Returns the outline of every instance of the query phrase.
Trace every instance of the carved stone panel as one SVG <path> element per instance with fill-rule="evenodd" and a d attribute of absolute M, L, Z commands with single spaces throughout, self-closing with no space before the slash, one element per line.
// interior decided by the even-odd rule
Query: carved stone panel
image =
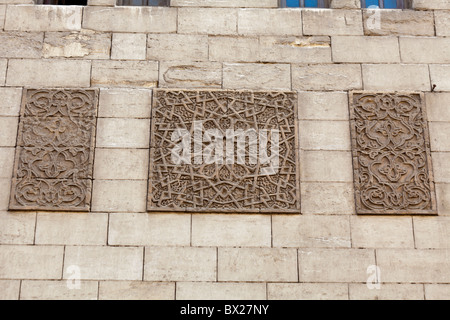
<path fill-rule="evenodd" d="M 419 93 L 379 93 L 353 92 L 350 96 L 350 108 L 356 208 L 358 214 L 437 214 L 430 150 L 430 142 L 426 117 L 423 101 L 423 95 Z"/>
<path fill-rule="evenodd" d="M 155 211 L 279 213 L 300 213 L 297 121 L 297 94 L 292 92 L 264 92 L 213 90 L 195 90 L 189 91 L 179 90 L 157 89 L 153 94 L 148 211 Z"/>
<path fill-rule="evenodd" d="M 10 210 L 78 211 L 89 211 L 90 205 L 92 185 L 93 155 L 95 144 L 95 133 L 98 97 L 98 90 L 72 89 L 68 90 L 62 89 L 49 90 L 45 89 L 24 89 L 17 142 L 15 166 L 10 203 Z"/>

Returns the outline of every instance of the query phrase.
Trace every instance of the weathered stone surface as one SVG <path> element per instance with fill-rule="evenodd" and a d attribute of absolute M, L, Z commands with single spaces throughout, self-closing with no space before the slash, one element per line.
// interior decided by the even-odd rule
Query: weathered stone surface
<path fill-rule="evenodd" d="M 0 57 L 9 58 L 34 58 L 38 59 L 41 58 L 43 45 L 44 33 L 16 32 L 5 32 L 0 34 L 0 42 L 3 44 L 0 48 Z"/>
<path fill-rule="evenodd" d="M 266 300 L 266 285 L 263 283 L 229 283 L 207 282 L 177 282 L 176 291 L 176 299 L 179 300 Z"/>
<path fill-rule="evenodd" d="M 16 142 L 18 123 L 18 117 L 0 117 L 0 147 L 14 147 L 16 146 Z"/>
<path fill-rule="evenodd" d="M 4 26 L 5 19 L 6 13 L 6 5 L 0 5 L 0 30 L 3 30 Z"/>
<path fill-rule="evenodd" d="M 178 8 L 178 28 L 177 32 L 180 33 L 209 34 L 237 34 L 237 9 L 231 8 Z"/>
<path fill-rule="evenodd" d="M 35 227 L 36 217 L 36 213 L 18 213 L 0 212 L 0 218 L 1 222 L 0 227 L 0 244 L 33 244 L 34 240 Z"/>
<path fill-rule="evenodd" d="M 431 151 L 446 152 L 450 152 L 450 142 L 448 138 L 450 134 L 450 122 L 430 122 L 429 126 L 430 136 L 431 147 Z"/>
<path fill-rule="evenodd" d="M 0 178 L 0 210 L 5 211 L 9 210 L 8 209 L 10 192 L 11 188 L 11 178 Z"/>
<path fill-rule="evenodd" d="M 158 82 L 158 62 L 150 61 L 92 61 L 92 70 L 91 85 L 101 87 L 114 87 L 149 88 L 157 86 Z"/>
<path fill-rule="evenodd" d="M 79 32 L 46 32 L 43 49 L 43 58 L 55 58 L 59 57 L 70 58 L 101 59 L 109 59 L 111 48 L 111 35 L 107 33 L 98 33 L 86 30 Z"/>
<path fill-rule="evenodd" d="M 177 31 L 177 9 L 164 7 L 137 7 L 133 6 L 108 8 L 102 7 L 89 6 L 84 8 L 83 21 L 83 28 L 99 31 L 114 32 L 145 33 L 168 33 Z"/>
<path fill-rule="evenodd" d="M 450 108 L 445 107 L 450 105 L 450 93 L 439 93 L 434 92 L 430 93 L 425 93 L 425 100 L 427 111 L 428 121 L 438 122 L 439 121 L 443 121 L 450 122 Z"/>
<path fill-rule="evenodd" d="M 438 211 L 440 215 L 450 215 L 450 184 L 440 183 L 436 183 L 436 189 L 437 201 Z"/>
<path fill-rule="evenodd" d="M 82 6 L 51 6 L 21 5 L 19 6 L 9 6 L 6 15 L 5 25 L 4 29 L 10 31 L 27 31 L 31 32 L 36 31 L 43 31 L 47 32 L 54 31 L 68 31 L 81 30 Z"/>
<path fill-rule="evenodd" d="M 353 183 L 334 183 L 320 182 L 316 183 L 310 182 L 301 182 L 302 214 L 342 214 L 349 215 L 355 213 L 354 192 Z"/>
<path fill-rule="evenodd" d="M 428 219 L 425 217 L 413 217 L 414 225 L 414 233 L 416 248 L 425 249 L 429 248 L 433 248 L 450 249 L 450 217 L 437 217 L 432 219 Z"/>
<path fill-rule="evenodd" d="M 171 34 L 149 34 L 147 40 L 147 60 L 174 61 L 192 62 L 199 61 L 208 61 L 208 36 L 204 35 Z"/>
<path fill-rule="evenodd" d="M 429 67 L 430 68 L 431 84 L 436 86 L 435 90 L 438 91 L 450 91 L 450 79 L 448 75 L 450 71 L 450 64 L 445 65 L 441 64 L 430 64 Z"/>
<path fill-rule="evenodd" d="M 284 10 L 262 9 L 242 9 L 238 11 L 238 22 L 237 26 L 239 34 L 248 35 L 293 35 L 298 36 L 302 35 L 302 10 Z"/>
<path fill-rule="evenodd" d="M 450 183 L 450 166 L 448 166 L 448 163 L 450 163 L 450 153 L 444 152 L 433 152 L 432 155 L 432 161 L 433 165 L 435 182 Z"/>
<path fill-rule="evenodd" d="M 165 282 L 130 281 L 101 281 L 99 284 L 99 300 L 175 300 L 175 283 Z"/>
<path fill-rule="evenodd" d="M 345 92 L 298 92 L 298 111 L 300 120 L 349 120 L 348 99 L 348 94 Z"/>
<path fill-rule="evenodd" d="M 448 284 L 426 284 L 424 285 L 425 289 L 425 298 L 428 300 L 447 300 L 447 302 L 450 298 L 450 285 Z"/>
<path fill-rule="evenodd" d="M 114 33 L 112 37 L 112 42 L 111 59 L 127 60 L 145 60 L 146 58 L 147 34 L 121 33 Z"/>
<path fill-rule="evenodd" d="M 333 283 L 269 283 L 267 284 L 268 296 L 268 300 L 348 300 L 348 288 L 347 284 Z"/>
<path fill-rule="evenodd" d="M 377 37 L 355 36 L 336 36 L 332 38 L 332 50 L 333 62 L 352 63 L 399 63 L 400 61 L 398 38 L 394 37 Z"/>
<path fill-rule="evenodd" d="M 300 167 L 301 171 L 301 182 L 349 182 L 354 180 L 352 178 L 351 151 L 304 151 L 300 153 L 300 163 L 303 163 Z"/>
<path fill-rule="evenodd" d="M 450 3 L 446 0 L 413 0 L 413 8 L 417 10 L 441 10 L 439 9 L 445 10 L 449 10 L 450 8 Z"/>
<path fill-rule="evenodd" d="M 161 61 L 160 66 L 159 87 L 190 88 L 222 88 L 222 63 L 214 62 L 188 62 L 166 61 Z"/>
<path fill-rule="evenodd" d="M 117 118 L 99 118 L 97 121 L 97 127 L 96 148 L 113 148 L 128 149 L 126 148 L 148 149 L 149 145 L 150 119 Z"/>
<path fill-rule="evenodd" d="M 351 150 L 351 143 L 349 125 L 348 121 L 309 121 L 299 121 L 300 149 L 305 150 Z"/>
<path fill-rule="evenodd" d="M 330 8 L 335 9 L 357 9 L 361 8 L 361 2 L 358 0 L 331 0 Z"/>
<path fill-rule="evenodd" d="M 0 178 L 11 178 L 13 173 L 14 161 L 14 156 L 15 152 L 14 148 L 10 147 L 6 147 L 6 148 L 2 147 L 1 149 L 0 147 Z"/>
<path fill-rule="evenodd" d="M 423 285 L 419 284 L 380 284 L 380 289 L 369 289 L 367 284 L 353 284 L 353 283 L 349 285 L 349 296 L 350 300 L 424 300 L 424 294 Z M 381 281 L 383 281 L 383 274 L 381 270 Z"/>
<path fill-rule="evenodd" d="M 109 6 L 114 7 L 117 2 L 116 0 L 88 0 L 87 5 L 90 6 Z"/>
<path fill-rule="evenodd" d="M 420 37 L 400 37 L 400 47 L 402 62 L 407 63 L 450 63 L 450 57 L 448 53 L 450 50 L 450 38 L 442 37 L 443 38 Z"/>
<path fill-rule="evenodd" d="M 55 60 L 51 59 L 47 60 L 27 59 L 9 59 L 8 70 L 7 86 L 43 87 L 72 88 L 90 87 L 91 61 L 69 60 Z M 1 82 L 1 70 L 0 72 L 0 84 Z M 1 69 L 1 60 L 0 62 L 0 71 Z"/>
<path fill-rule="evenodd" d="M 393 90 L 402 91 L 430 91 L 431 87 L 428 66 L 423 64 L 363 64 L 362 69 L 364 88 L 365 90 L 382 91 Z"/>
<path fill-rule="evenodd" d="M 291 86 L 290 75 L 290 64 L 250 64 L 228 63 L 224 63 L 223 70 L 223 87 L 229 89 L 246 89 L 281 90 L 290 90 Z"/>
<path fill-rule="evenodd" d="M 3 86 L 5 85 L 6 78 L 6 74 L 8 63 L 9 62 L 5 59 L 0 59 L 0 85 Z"/>
<path fill-rule="evenodd" d="M 151 114 L 151 105 L 152 91 L 148 89 L 134 89 L 122 88 L 112 89 L 107 88 L 103 89 L 100 89 L 99 106 L 98 111 L 98 117 L 103 118 L 150 118 Z"/>
<path fill-rule="evenodd" d="M 34 0 L 0 0 L 0 4 L 34 4 Z"/>
<path fill-rule="evenodd" d="M 362 14 L 361 10 L 327 10 L 319 9 L 317 10 L 307 10 L 303 11 L 303 35 L 363 35 Z"/>
<path fill-rule="evenodd" d="M 436 11 L 434 12 L 435 24 L 436 32 L 436 36 L 450 36 L 450 11 Z"/>
<path fill-rule="evenodd" d="M 365 35 L 388 36 L 402 35 L 421 36 L 434 36 L 435 32 L 434 27 L 434 19 L 433 12 L 406 10 L 387 9 L 383 10 L 363 10 L 364 30 Z"/>
<path fill-rule="evenodd" d="M 170 5 L 174 7 L 229 7 L 250 8 L 254 7 L 275 8 L 279 6 L 277 0 L 172 0 Z"/>
<path fill-rule="evenodd" d="M 239 281 L 258 282 L 262 281 L 267 282 L 298 282 L 298 277 L 296 249 L 266 248 L 218 248 L 218 281 Z"/>
<path fill-rule="evenodd" d="M 19 115 L 21 103 L 22 93 L 22 88 L 0 88 L 0 96 L 2 97 L 0 101 L 0 115 L 1 117 L 5 116 L 18 117 Z"/>
<path fill-rule="evenodd" d="M 4 301 L 7 300 L 18 300 L 19 298 L 20 288 L 20 284 L 21 284 L 20 280 L 0 280 L 0 300 Z"/>
<path fill-rule="evenodd" d="M 148 176 L 148 164 L 149 152 L 145 149 L 103 149 L 97 148 L 95 155 L 94 178 L 102 180 L 145 180 Z"/>
<path fill-rule="evenodd" d="M 209 59 L 212 61 L 237 62 L 256 62 L 260 60 L 259 37 L 247 37 L 225 36 L 211 36 L 208 38 L 209 50 Z"/>
<path fill-rule="evenodd" d="M 79 288 L 71 289 L 67 281 L 63 280 L 53 281 L 34 280 L 36 281 L 26 280 L 22 282 L 20 293 L 20 299 L 23 300 L 97 300 L 98 290 L 98 285 L 97 281 L 80 281 Z"/>

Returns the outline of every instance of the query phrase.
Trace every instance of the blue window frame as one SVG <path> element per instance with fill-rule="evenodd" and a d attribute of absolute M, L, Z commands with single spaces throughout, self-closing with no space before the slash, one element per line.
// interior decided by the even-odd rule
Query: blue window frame
<path fill-rule="evenodd" d="M 301 7 L 320 8 L 329 8 L 329 0 L 280 0 L 280 7 Z"/>

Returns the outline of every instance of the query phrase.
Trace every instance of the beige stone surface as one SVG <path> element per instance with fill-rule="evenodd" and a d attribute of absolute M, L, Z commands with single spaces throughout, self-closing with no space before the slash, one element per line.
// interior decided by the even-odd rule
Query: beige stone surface
<path fill-rule="evenodd" d="M 301 181 L 301 205 L 303 214 L 342 214 L 349 215 L 355 213 L 355 203 L 354 198 L 353 183 L 349 182 L 345 183 L 313 182 L 305 182 Z"/>
<path fill-rule="evenodd" d="M 214 282 L 177 282 L 176 287 L 176 299 L 179 300 L 266 300 L 266 284 L 260 283 Z"/>
<path fill-rule="evenodd" d="M 434 19 L 433 12 L 406 10 L 387 9 L 383 10 L 363 10 L 364 30 L 365 35 L 375 36 L 393 36 L 400 35 L 423 36 L 434 36 L 435 32 L 434 27 Z"/>
<path fill-rule="evenodd" d="M 152 91 L 148 89 L 115 88 L 117 89 L 101 88 L 100 93 L 98 111 L 98 117 L 103 118 L 151 118 L 151 111 Z"/>
<path fill-rule="evenodd" d="M 5 19 L 6 15 L 6 10 L 7 6 L 5 5 L 0 5 L 0 30 L 3 30 L 4 26 Z"/>
<path fill-rule="evenodd" d="M 351 235 L 352 247 L 357 248 L 414 248 L 414 235 L 412 219 L 411 217 L 400 217 L 356 216 L 351 216 Z"/>
<path fill-rule="evenodd" d="M 19 119 L 18 117 L 0 117 L 0 147 L 15 147 L 16 145 L 16 141 L 17 131 Z"/>
<path fill-rule="evenodd" d="M 256 62 L 260 60 L 259 37 L 216 36 L 212 36 L 208 38 L 209 52 L 209 58 L 211 61 L 230 62 Z"/>
<path fill-rule="evenodd" d="M 177 33 L 196 34 L 237 34 L 237 21 L 238 17 L 237 13 L 237 9 L 231 8 L 186 8 L 178 8 L 178 26 Z"/>
<path fill-rule="evenodd" d="M 144 280 L 149 281 L 216 281 L 216 269 L 217 259 L 216 248 L 182 247 L 145 247 Z"/>
<path fill-rule="evenodd" d="M 363 35 L 362 12 L 359 10 L 330 10 L 316 9 L 314 10 L 307 10 L 303 11 L 303 35 Z"/>
<path fill-rule="evenodd" d="M 348 300 L 348 284 L 332 283 L 267 283 L 268 296 L 268 300 Z"/>
<path fill-rule="evenodd" d="M 361 8 L 361 2 L 358 0 L 331 0 L 330 8 L 335 9 L 356 9 Z"/>
<path fill-rule="evenodd" d="M 0 57 L 5 58 L 33 58 L 37 59 L 41 58 L 43 45 L 44 33 L 42 32 L 5 32 L 0 34 L 0 42 L 2 45 L 0 48 Z"/>
<path fill-rule="evenodd" d="M 224 63 L 223 70 L 223 88 L 228 89 L 252 89 L 275 90 L 290 90 L 291 86 L 290 75 L 290 65 L 286 64 L 250 64 L 228 63 Z"/>
<path fill-rule="evenodd" d="M 101 87 L 120 87 L 143 88 L 151 88 L 157 86 L 158 82 L 158 62 L 152 61 L 116 61 L 112 60 L 108 61 L 102 61 L 92 61 L 92 70 L 91 85 Z"/>
<path fill-rule="evenodd" d="M 391 91 L 395 90 L 402 91 L 430 91 L 430 79 L 428 67 L 427 65 L 419 64 L 363 64 L 362 68 L 364 87 L 365 90 L 382 91 L 390 90 Z"/>
<path fill-rule="evenodd" d="M 346 92 L 298 92 L 298 114 L 300 120 L 344 120 L 348 121 L 349 117 L 348 104 L 348 96 Z"/>
<path fill-rule="evenodd" d="M 350 127 L 348 121 L 316 121 L 306 120 L 308 121 L 301 120 L 299 123 L 300 149 L 305 150 L 351 150 Z"/>
<path fill-rule="evenodd" d="M 192 215 L 192 245 L 197 246 L 239 247 L 271 247 L 271 221 L 270 216 L 264 215 L 253 215 L 231 214 L 224 215 L 216 214 L 211 215 Z"/>
<path fill-rule="evenodd" d="M 43 58 L 57 58 L 59 57 L 70 58 L 101 59 L 109 59 L 111 50 L 111 34 L 107 33 L 98 33 L 86 30 L 79 32 L 46 32 L 43 48 Z"/>
<path fill-rule="evenodd" d="M 426 112 L 427 110 L 428 121 L 432 121 L 434 122 L 441 121 L 445 121 L 450 122 L 450 108 L 446 107 L 450 104 L 450 93 L 438 93 L 435 92 L 431 93 L 426 93 L 425 96 Z"/>
<path fill-rule="evenodd" d="M 0 212 L 0 244 L 33 244 L 35 236 L 36 213 L 32 212 Z"/>
<path fill-rule="evenodd" d="M 36 31 L 43 31 L 47 32 L 52 31 L 66 31 L 81 30 L 82 8 L 81 6 L 49 6 L 21 5 L 19 6 L 9 6 L 6 15 L 5 25 L 4 29 L 12 31 L 27 31 L 31 32 Z"/>
<path fill-rule="evenodd" d="M 40 212 L 37 214 L 35 244 L 48 245 L 106 245 L 107 238 L 108 218 L 108 213 L 68 213 L 64 212 L 50 213 Z"/>
<path fill-rule="evenodd" d="M 450 151 L 450 142 L 448 138 L 450 135 L 450 122 L 430 122 L 429 124 L 431 151 L 435 151 L 446 152 Z"/>
<path fill-rule="evenodd" d="M 2 87 L 4 88 L 0 88 L 0 95 L 2 98 L 0 101 L 0 116 L 7 116 L 18 117 L 19 115 L 21 103 L 22 93 L 22 88 L 6 88 Z"/>
<path fill-rule="evenodd" d="M 422 283 L 448 283 L 450 280 L 450 249 L 425 250 L 409 249 L 376 249 L 377 264 L 381 270 L 381 282 Z"/>
<path fill-rule="evenodd" d="M 293 35 L 297 36 L 302 35 L 302 10 L 291 10 L 255 9 L 242 9 L 238 11 L 238 22 L 237 26 L 239 34 L 248 35 Z"/>
<path fill-rule="evenodd" d="M 182 61 L 187 62 L 204 61 L 208 61 L 208 36 L 204 35 L 174 34 L 169 34 L 166 33 L 162 34 L 149 34 L 147 40 L 147 59 L 151 60 L 170 61 Z"/>
<path fill-rule="evenodd" d="M 8 68 L 7 86 L 45 87 L 61 87 L 65 88 L 78 87 L 90 87 L 91 61 L 52 59 L 45 60 L 27 59 L 9 59 Z"/>
<path fill-rule="evenodd" d="M 424 300 L 424 292 L 422 284 L 380 284 L 380 289 L 369 289 L 366 284 L 355 284 L 351 283 L 353 284 L 349 284 L 349 296 L 350 300 Z M 381 273 L 381 280 L 383 281 L 382 275 Z"/>
<path fill-rule="evenodd" d="M 272 216 L 272 235 L 274 247 L 297 247 L 301 248 L 310 247 L 314 248 L 317 247 L 344 247 L 351 248 L 349 217 L 343 216 L 332 216 L 305 215 L 301 216 Z"/>
<path fill-rule="evenodd" d="M 358 64 L 334 64 L 330 65 L 322 64 L 317 65 L 292 65 L 292 86 L 294 90 L 333 91 L 337 91 L 358 89 L 362 89 L 362 85 L 361 66 Z"/>
<path fill-rule="evenodd" d="M 310 248 L 306 249 L 299 249 L 299 276 L 300 282 L 342 282 L 346 283 L 357 282 L 366 282 L 368 276 L 366 272 L 368 267 L 375 264 L 375 255 L 374 250 L 362 249 L 315 249 Z"/>
<path fill-rule="evenodd" d="M 437 205 L 439 214 L 442 215 L 450 215 L 450 184 L 438 183 L 435 184 L 436 189 Z"/>
<path fill-rule="evenodd" d="M 158 282 L 136 281 L 100 281 L 99 286 L 99 300 L 173 300 L 175 297 L 175 283 L 167 282 Z"/>
<path fill-rule="evenodd" d="M 448 75 L 450 71 L 450 64 L 442 65 L 444 64 L 430 64 L 429 67 L 430 70 L 431 84 L 436 86 L 435 90 L 438 91 L 450 91 L 450 79 Z"/>
<path fill-rule="evenodd" d="M 111 213 L 109 222 L 108 245 L 149 246 L 189 246 L 191 241 L 191 219 L 190 215 L 181 214 L 131 213 Z"/>
<path fill-rule="evenodd" d="M 33 280 L 35 281 L 28 280 L 24 280 L 21 285 L 20 296 L 20 300 L 97 300 L 98 290 L 98 281 L 79 281 L 79 288 L 75 288 L 71 287 L 72 283 L 65 280 L 51 281 Z"/>
<path fill-rule="evenodd" d="M 0 300 L 4 301 L 7 300 L 17 300 L 19 299 L 20 287 L 20 280 L 0 280 Z"/>
<path fill-rule="evenodd" d="M 399 41 L 400 45 L 400 50 L 402 62 L 407 63 L 450 63 L 450 57 L 448 53 L 450 49 L 450 38 L 442 37 L 437 38 L 431 37 L 400 37 Z"/>
<path fill-rule="evenodd" d="M 15 152 L 15 148 L 2 148 L 4 147 L 0 148 L 0 178 L 10 179 L 13 175 L 14 158 Z"/>
<path fill-rule="evenodd" d="M 6 74 L 8 63 L 9 62 L 5 59 L 0 59 L 0 85 L 3 86 L 5 85 L 6 78 Z"/>
<path fill-rule="evenodd" d="M 92 211 L 97 212 L 146 212 L 147 180 L 94 180 L 92 200 Z"/>
<path fill-rule="evenodd" d="M 61 279 L 63 264 L 64 246 L 35 246 L 13 245 L 0 245 L 0 279 Z"/>
<path fill-rule="evenodd" d="M 277 0 L 171 0 L 171 6 L 176 7 L 266 7 L 275 8 L 279 6 Z"/>
<path fill-rule="evenodd" d="M 333 62 L 348 63 L 399 63 L 400 59 L 399 46 L 397 37 L 378 37 L 356 36 L 336 36 L 332 38 L 331 46 L 332 50 Z"/>
<path fill-rule="evenodd" d="M 436 32 L 436 36 L 450 36 L 450 18 L 449 11 L 436 11 L 434 12 L 435 24 Z"/>
<path fill-rule="evenodd" d="M 99 118 L 97 121 L 97 125 L 96 148 L 149 148 L 150 130 L 150 119 L 116 118 Z"/>
<path fill-rule="evenodd" d="M 147 34 L 122 33 L 113 33 L 112 40 L 111 59 L 126 60 L 146 60 Z"/>
<path fill-rule="evenodd" d="M 0 4 L 32 4 L 35 2 L 32 0 L 0 0 Z"/>
<path fill-rule="evenodd" d="M 428 10 L 433 9 L 438 10 L 442 9 L 445 10 L 449 10 L 450 8 L 450 3 L 446 0 L 413 0 L 413 8 L 417 10 Z"/>
<path fill-rule="evenodd" d="M 301 182 L 320 182 L 324 181 L 331 182 L 353 182 L 352 162 L 351 151 L 304 151 L 300 153 L 300 163 L 303 164 L 300 169 Z"/>
<path fill-rule="evenodd" d="M 216 62 L 199 62 L 165 61 L 161 61 L 160 66 L 159 87 L 190 88 L 222 88 L 222 63 Z"/>
<path fill-rule="evenodd" d="M 294 282 L 298 281 L 298 273 L 296 257 L 297 250 L 293 249 L 271 248 L 218 248 L 218 281 L 237 281 L 256 282 L 260 281 L 269 282 Z"/>
<path fill-rule="evenodd" d="M 432 152 L 432 158 L 435 182 L 437 182 L 450 183 L 450 166 L 447 165 L 450 163 L 450 153 L 442 152 Z"/>
<path fill-rule="evenodd" d="M 99 31 L 114 32 L 143 33 L 168 33 L 177 31 L 177 9 L 165 7 L 145 7 L 137 6 L 115 7 L 111 8 L 101 7 L 89 6 L 84 8 L 82 28 Z"/>
<path fill-rule="evenodd" d="M 427 219 L 424 217 L 413 217 L 414 227 L 414 232 L 415 242 L 416 248 L 425 249 L 430 248 L 438 248 L 443 249 L 450 248 L 450 217 L 435 217 Z"/>
<path fill-rule="evenodd" d="M 450 298 L 450 285 L 448 284 L 426 284 L 424 285 L 425 289 L 425 299 L 428 300 L 447 300 L 447 302 Z"/>
<path fill-rule="evenodd" d="M 97 148 L 95 154 L 94 175 L 94 179 L 107 180 L 145 180 L 148 176 L 148 170 L 149 152 L 145 149 L 103 149 Z"/>
<path fill-rule="evenodd" d="M 118 247 L 96 246 L 65 246 L 64 269 L 63 279 L 72 279 L 73 275 L 70 266 L 75 266 L 79 268 L 79 275 L 81 280 L 142 280 L 143 252 L 143 248 L 135 247 Z"/>
<path fill-rule="evenodd" d="M 114 7 L 117 2 L 116 0 L 88 0 L 87 6 L 110 6 Z"/>
<path fill-rule="evenodd" d="M 9 207 L 9 201 L 11 185 L 11 178 L 0 178 L 0 210 L 3 211 L 7 211 Z"/>

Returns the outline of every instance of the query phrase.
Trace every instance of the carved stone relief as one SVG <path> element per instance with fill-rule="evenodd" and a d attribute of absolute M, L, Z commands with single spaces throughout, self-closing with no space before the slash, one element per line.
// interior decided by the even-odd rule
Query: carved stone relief
<path fill-rule="evenodd" d="M 24 91 L 17 142 L 15 166 L 10 203 L 10 210 L 46 210 L 69 211 L 89 211 L 92 185 L 93 158 L 97 109 L 98 94 L 96 90 L 62 90 L 29 89 Z"/>
<path fill-rule="evenodd" d="M 430 142 L 427 123 L 422 94 L 382 93 L 375 93 L 353 92 L 350 96 L 350 108 L 356 208 L 358 214 L 437 214 L 430 151 Z"/>
<path fill-rule="evenodd" d="M 246 212 L 299 213 L 300 209 L 297 120 L 297 94 L 292 92 L 262 92 L 214 90 L 191 91 L 158 89 L 153 94 L 148 211 L 220 212 Z"/>

